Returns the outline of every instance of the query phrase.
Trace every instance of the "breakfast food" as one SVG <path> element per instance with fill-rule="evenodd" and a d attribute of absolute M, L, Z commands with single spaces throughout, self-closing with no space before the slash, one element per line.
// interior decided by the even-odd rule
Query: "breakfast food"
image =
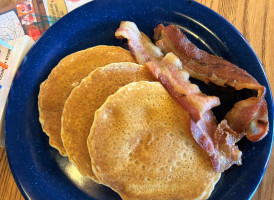
<path fill-rule="evenodd" d="M 91 48 L 74 53 L 62 59 L 56 67 L 52 71 L 48 77 L 40 86 L 40 90 L 38 98 L 39 112 L 39 119 L 43 130 L 49 137 L 49 141 L 50 145 L 57 149 L 63 156 L 67 155 L 61 139 L 61 118 L 65 102 L 71 92 L 81 81 L 85 77 L 92 71 L 97 68 L 111 63 L 122 62 L 135 62 L 135 61 L 128 51 L 120 47 L 112 46 L 98 46 Z"/>
<path fill-rule="evenodd" d="M 88 140 L 89 151 L 91 156 L 93 169 L 99 181 L 115 190 L 125 200 L 136 199 L 153 199 L 157 200 L 166 199 L 204 199 L 208 198 L 220 176 L 220 173 L 215 172 L 207 155 L 202 148 L 197 145 L 190 133 L 190 122 L 188 113 L 184 111 L 168 93 L 160 83 L 143 81 L 129 84 L 121 88 L 114 94 L 108 97 L 104 104 L 96 111 L 94 120 Z"/>
<path fill-rule="evenodd" d="M 263 138 L 268 132 L 268 118 L 266 102 L 264 98 L 265 88 L 259 84 L 254 78 L 245 71 L 230 63 L 229 62 L 200 50 L 183 36 L 178 36 L 178 28 L 171 33 L 160 25 L 155 29 L 155 37 L 158 47 L 152 43 L 150 39 L 138 30 L 136 24 L 127 21 L 121 23 L 115 34 L 118 39 L 122 39 L 126 38 L 132 54 L 139 64 L 144 64 L 149 70 L 162 84 L 173 98 L 189 113 L 191 120 L 191 133 L 198 144 L 208 153 L 215 171 L 222 172 L 228 169 L 234 164 L 241 165 L 241 157 L 242 153 L 236 144 L 245 134 L 250 141 L 257 141 Z M 201 106 L 201 97 L 199 88 L 190 84 L 188 79 L 190 75 L 206 82 L 211 81 L 221 86 L 230 85 L 237 89 L 247 88 L 250 89 L 257 89 L 258 96 L 237 102 L 232 109 L 222 121 L 218 124 L 211 108 L 218 106 L 216 99 L 212 98 L 203 98 L 205 106 Z M 179 55 L 183 62 L 188 67 L 183 67 L 181 62 L 176 55 Z M 168 54 L 164 57 L 160 50 L 161 47 Z M 204 73 L 203 66 L 207 67 Z M 197 67 L 197 71 L 193 70 Z"/>
<path fill-rule="evenodd" d="M 95 111 L 104 103 L 108 96 L 113 94 L 121 87 L 129 83 L 145 80 L 150 81 L 156 80 L 147 70 L 144 66 L 126 62 L 116 63 L 97 68 L 81 81 L 80 85 L 74 88 L 67 100 L 66 100 L 62 116 L 62 123 L 61 134 L 63 143 L 69 158 L 77 167 L 83 176 L 88 176 L 94 180 L 98 181 L 94 175 L 92 170 L 90 157 L 86 143 L 94 117 Z"/>
<path fill-rule="evenodd" d="M 208 198 L 213 190 L 222 173 L 233 165 L 242 165 L 242 154 L 236 143 L 245 136 L 252 141 L 259 141 L 268 133 L 268 120 L 267 105 L 264 98 L 265 92 L 265 87 L 261 85 L 249 74 L 244 70 L 229 62 L 199 49 L 187 39 L 185 35 L 175 26 L 171 25 L 166 27 L 160 24 L 155 28 L 154 33 L 155 44 L 132 22 L 125 21 L 121 23 L 114 35 L 119 39 L 127 39 L 130 53 L 120 47 L 98 46 L 72 54 L 63 59 L 52 71 L 47 80 L 41 84 L 39 96 L 39 118 L 44 131 L 50 136 L 50 144 L 59 150 L 60 154 L 68 156 L 70 161 L 74 163 L 83 176 L 89 177 L 96 182 L 108 186 L 118 193 L 125 200 L 139 200 L 148 199 L 152 200 L 183 199 L 195 200 Z M 206 83 L 211 82 L 221 87 L 230 86 L 237 90 L 246 89 L 257 91 L 256 95 L 237 102 L 224 118 L 218 122 L 211 109 L 221 105 L 220 99 L 216 96 L 209 96 L 201 91 L 197 85 L 191 82 L 190 77 L 196 78 Z"/>

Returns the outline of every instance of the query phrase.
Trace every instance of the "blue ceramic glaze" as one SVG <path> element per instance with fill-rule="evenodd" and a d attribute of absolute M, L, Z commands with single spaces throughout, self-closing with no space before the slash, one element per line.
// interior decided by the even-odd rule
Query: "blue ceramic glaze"
<path fill-rule="evenodd" d="M 246 200 L 251 198 L 262 178 L 269 160 L 272 146 L 273 130 L 273 101 L 266 75 L 258 58 L 244 37 L 228 22 L 222 17 L 213 11 L 195 2 L 188 0 L 173 0 L 165 1 L 149 0 L 115 0 L 96 0 L 79 8 L 68 14 L 51 27 L 32 48 L 24 59 L 15 77 L 8 100 L 5 122 L 7 156 L 17 185 L 25 198 L 38 200 L 55 199 L 61 200 L 86 199 L 109 200 L 121 199 L 118 195 L 109 188 L 94 183 L 90 180 L 83 178 L 67 158 L 60 156 L 57 151 L 49 146 L 47 136 L 43 133 L 38 119 L 39 115 L 37 103 L 40 83 L 45 80 L 54 66 L 64 57 L 70 53 L 100 44 L 125 46 L 124 42 L 116 39 L 114 33 L 122 20 L 129 20 L 135 22 L 141 30 L 151 37 L 153 33 L 153 28 L 160 23 L 167 24 L 177 24 L 186 32 L 190 40 L 203 49 L 216 55 L 221 56 L 242 68 L 246 70 L 257 79 L 259 83 L 267 87 L 266 100 L 268 105 L 270 126 L 268 135 L 261 141 L 257 143 L 253 143 L 245 139 L 240 143 L 240 147 L 243 152 L 243 165 L 239 167 L 235 166 L 223 173 L 209 200 Z"/>

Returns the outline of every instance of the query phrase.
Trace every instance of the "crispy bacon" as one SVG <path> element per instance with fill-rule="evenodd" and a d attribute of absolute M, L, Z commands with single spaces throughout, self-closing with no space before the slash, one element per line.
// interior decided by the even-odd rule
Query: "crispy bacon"
<path fill-rule="evenodd" d="M 260 85 L 249 73 L 233 64 L 219 57 L 209 54 L 205 51 L 201 50 L 188 40 L 186 36 L 180 31 L 178 27 L 174 25 L 170 25 L 165 27 L 161 24 L 154 29 L 154 38 L 158 47 L 165 53 L 172 52 L 179 57 L 183 64 L 184 69 L 188 71 L 191 77 L 196 78 L 206 83 L 211 82 L 224 87 L 227 85 L 239 90 L 246 88 L 259 91 L 257 97 L 253 97 L 248 99 L 237 102 L 230 112 L 228 112 L 225 118 L 231 128 L 241 135 L 245 134 L 250 141 L 258 141 L 265 137 L 268 131 L 269 124 L 268 119 L 267 105 L 264 99 L 265 91 L 265 87 Z"/>
<path fill-rule="evenodd" d="M 191 120 L 191 131 L 195 140 L 208 154 L 212 163 L 213 167 L 216 172 L 222 172 L 228 169 L 234 164 L 240 165 L 242 164 L 241 159 L 242 152 L 238 148 L 238 146 L 234 144 L 239 141 L 243 136 L 237 133 L 230 128 L 227 124 L 227 120 L 222 120 L 220 124 L 217 125 L 217 122 L 215 117 L 211 111 L 207 111 L 203 116 L 201 120 L 197 123 Z"/>
<path fill-rule="evenodd" d="M 260 140 L 265 137 L 268 131 L 269 122 L 268 121 L 268 113 L 267 106 L 266 102 L 264 98 L 251 97 L 251 98 L 237 102 L 234 106 L 227 114 L 225 118 L 232 129 L 236 131 L 237 133 L 241 133 L 247 136 L 248 139 L 255 142 Z"/>
<path fill-rule="evenodd" d="M 135 57 L 136 61 L 140 64 L 143 64 L 154 59 L 163 58 L 163 54 L 159 48 L 152 43 L 148 36 L 143 33 L 140 32 L 135 23 L 130 22 L 126 21 L 122 21 L 124 22 L 121 22 L 120 27 L 116 30 L 115 34 L 116 38 L 120 39 L 124 39 L 124 38 L 128 39 L 128 45 L 130 49 L 131 54 Z"/>
<path fill-rule="evenodd" d="M 239 134 L 237 133 L 233 130 L 228 125 L 226 120 L 222 120 L 221 122 L 214 133 L 215 134 L 213 138 L 215 139 L 215 152 L 210 157 L 212 163 L 214 168 L 216 172 L 222 172 L 226 170 L 231 167 L 232 164 L 240 165 L 242 164 L 241 159 L 242 152 L 238 149 L 238 146 L 234 144 L 239 141 L 243 136 L 243 134 Z"/>
<path fill-rule="evenodd" d="M 115 36 L 120 39 L 128 38 L 128 44 L 131 52 L 139 64 L 144 64 L 148 69 L 163 85 L 167 90 L 190 115 L 191 121 L 191 131 L 195 140 L 209 155 L 214 168 L 218 172 L 222 172 L 234 164 L 241 165 L 241 152 L 235 144 L 242 136 L 234 132 L 227 124 L 225 120 L 220 124 L 218 126 L 215 117 L 210 109 L 220 103 L 217 97 L 207 97 L 206 95 L 202 94 L 197 85 L 191 84 L 189 81 L 189 75 L 182 67 L 180 60 L 173 54 L 167 54 L 164 59 L 159 50 L 144 33 L 140 33 L 136 25 L 131 22 L 122 22 L 119 29 L 116 31 Z M 205 106 L 202 109 L 201 106 Z"/>
<path fill-rule="evenodd" d="M 216 85 L 223 86 L 228 85 L 238 90 L 246 88 L 263 91 L 264 87 L 259 84 L 253 77 L 244 70 L 229 62 L 220 57 L 215 56 L 204 51 L 200 49 L 188 40 L 186 36 L 178 27 L 174 25 L 170 25 L 165 27 L 161 24 L 154 29 L 154 38 L 158 47 L 165 53 L 172 52 L 179 57 L 185 69 L 189 72 L 191 77 L 198 79 L 206 83 L 211 82 L 215 83 Z"/>

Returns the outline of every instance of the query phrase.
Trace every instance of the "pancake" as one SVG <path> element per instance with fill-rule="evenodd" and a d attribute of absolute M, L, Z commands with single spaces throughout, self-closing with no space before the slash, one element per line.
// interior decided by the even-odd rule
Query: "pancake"
<path fill-rule="evenodd" d="M 59 150 L 61 155 L 65 156 L 66 152 L 63 146 L 61 138 L 61 118 L 65 101 L 75 87 L 79 85 L 80 81 L 96 68 L 112 63 L 119 62 L 135 62 L 135 61 L 129 52 L 119 47 L 111 46 L 98 46 L 71 54 L 61 60 L 57 66 L 53 69 L 48 77 L 40 86 L 40 90 L 38 98 L 39 112 L 39 119 L 43 130 L 49 137 L 49 142 L 51 146 Z"/>
<path fill-rule="evenodd" d="M 66 100 L 62 116 L 62 124 L 61 133 L 63 144 L 70 160 L 74 163 L 81 173 L 82 175 L 87 176 L 97 181 L 92 171 L 91 162 L 87 146 L 87 140 L 93 120 L 95 111 L 103 104 L 109 95 L 113 94 L 121 87 L 129 83 L 144 80 L 152 81 L 155 80 L 152 75 L 148 72 L 144 66 L 131 63 L 117 63 L 104 66 L 106 67 L 97 68 L 86 77 L 82 81 L 71 93 L 67 100 Z"/>
<path fill-rule="evenodd" d="M 216 173 L 213 168 L 209 158 L 205 151 L 195 142 L 190 133 L 190 119 L 188 113 L 183 110 L 167 92 L 160 83 L 142 81 L 129 84 L 121 88 L 114 94 L 108 97 L 104 104 L 95 112 L 94 120 L 87 143 L 94 173 L 100 182 L 116 191 L 125 200 L 142 200 L 193 199 L 204 199 L 208 198 L 220 177 L 220 173 Z"/>

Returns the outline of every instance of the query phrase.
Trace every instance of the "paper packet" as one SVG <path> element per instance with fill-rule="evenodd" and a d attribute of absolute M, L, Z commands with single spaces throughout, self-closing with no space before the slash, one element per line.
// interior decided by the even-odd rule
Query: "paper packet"
<path fill-rule="evenodd" d="M 0 146 L 4 146 L 4 122 L 5 108 L 7 99 L 12 82 L 15 74 L 18 68 L 26 54 L 34 43 L 34 41 L 28 36 L 26 35 L 11 41 L 8 44 L 14 47 L 13 50 L 11 50 L 3 46 L 0 46 L 0 62 L 1 62 L 8 66 L 7 70 L 6 68 L 0 67 Z"/>

